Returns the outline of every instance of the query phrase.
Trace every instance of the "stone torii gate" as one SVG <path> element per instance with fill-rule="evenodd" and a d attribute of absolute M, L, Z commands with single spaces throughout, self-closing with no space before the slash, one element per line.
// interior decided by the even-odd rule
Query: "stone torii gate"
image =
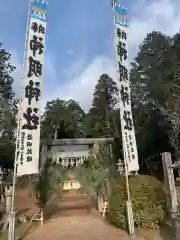
<path fill-rule="evenodd" d="M 58 163 L 63 165 L 62 166 L 66 167 L 70 165 L 73 166 L 77 166 L 81 164 L 87 159 L 89 152 L 90 149 L 94 149 L 95 151 L 99 151 L 100 144 L 101 145 L 109 145 L 115 140 L 112 138 L 79 138 L 77 139 L 46 139 L 41 141 L 41 149 L 40 166 L 43 166 L 47 159 L 52 159 L 52 161 L 58 164 Z"/>
<path fill-rule="evenodd" d="M 93 152 L 98 152 L 100 147 L 100 146 L 109 145 L 115 140 L 112 138 L 81 138 L 79 139 L 63 139 L 43 140 L 41 143 L 41 151 L 40 166 L 43 166 L 47 159 L 51 159 L 54 163 L 63 165 L 62 166 L 62 167 L 71 169 L 71 168 L 80 166 L 81 165 L 86 161 L 89 154 L 89 151 L 93 149 L 95 151 Z M 73 179 L 70 185 L 70 181 L 64 181 L 63 184 L 63 190 L 78 189 L 80 188 L 80 183 L 75 179 Z"/>

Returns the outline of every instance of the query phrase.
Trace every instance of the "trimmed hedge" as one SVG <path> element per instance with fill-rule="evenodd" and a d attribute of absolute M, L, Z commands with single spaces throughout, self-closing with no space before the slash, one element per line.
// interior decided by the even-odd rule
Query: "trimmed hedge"
<path fill-rule="evenodd" d="M 160 224 L 164 223 L 165 219 L 166 211 L 166 198 L 164 188 L 162 183 L 155 178 L 150 176 L 138 175 L 140 176 L 129 176 L 129 184 L 132 204 L 135 224 L 135 227 L 147 228 L 152 229 L 159 229 Z M 126 208 L 126 201 L 127 197 L 126 192 L 125 178 L 123 176 L 118 183 L 119 184 L 112 187 L 112 191 L 111 195 L 109 199 L 109 211 L 107 216 L 110 222 L 117 227 L 125 229 L 128 229 L 127 215 Z"/>

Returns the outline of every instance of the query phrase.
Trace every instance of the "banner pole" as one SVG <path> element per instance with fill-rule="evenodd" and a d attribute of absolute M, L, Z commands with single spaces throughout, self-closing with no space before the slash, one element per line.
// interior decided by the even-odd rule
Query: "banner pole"
<path fill-rule="evenodd" d="M 129 235 L 131 236 L 132 240 L 136 240 L 135 230 L 134 223 L 134 218 L 133 214 L 132 205 L 130 193 L 129 182 L 128 174 L 127 163 L 126 159 L 124 159 L 125 163 L 125 174 L 126 186 L 127 200 L 126 204 L 127 210 L 128 221 L 129 231 Z"/>
<path fill-rule="evenodd" d="M 18 143 L 20 135 L 20 127 L 21 105 L 21 100 L 23 92 L 23 83 L 25 65 L 27 45 L 28 33 L 29 24 L 30 16 L 30 4 L 32 0 L 29 0 L 28 10 L 28 14 L 26 31 L 25 44 L 23 58 L 22 70 L 21 83 L 20 101 L 19 106 L 18 119 L 18 123 L 16 135 L 16 141 L 15 158 L 14 163 L 13 180 L 12 193 L 11 210 L 9 215 L 8 234 L 8 240 L 14 240 L 15 238 L 14 232 L 15 220 L 14 202 L 15 198 L 15 190 L 17 174 L 18 160 Z"/>
<path fill-rule="evenodd" d="M 132 240 L 135 240 L 136 238 L 135 233 L 134 222 L 132 206 L 131 198 L 130 194 L 129 181 L 129 173 L 128 168 L 127 157 L 125 151 L 126 147 L 125 146 L 125 137 L 123 134 L 122 138 L 123 150 L 124 159 L 125 171 L 125 184 L 127 197 L 126 206 L 128 219 L 129 235 L 130 235 Z M 115 34 L 115 40 L 116 54 L 116 58 L 117 72 L 119 72 L 118 65 L 119 62 L 118 57 L 117 44 L 118 40 L 117 29 L 115 12 L 115 8 L 121 6 L 117 6 L 117 2 L 116 0 L 112 0 L 111 3 L 113 11 L 114 16 Z M 119 90 L 119 99 L 121 99 L 121 94 Z M 121 103 L 120 105 L 120 112 L 121 110 Z M 121 111 L 120 113 L 120 120 L 121 118 Z M 120 72 L 119 74 L 121 74 Z"/>

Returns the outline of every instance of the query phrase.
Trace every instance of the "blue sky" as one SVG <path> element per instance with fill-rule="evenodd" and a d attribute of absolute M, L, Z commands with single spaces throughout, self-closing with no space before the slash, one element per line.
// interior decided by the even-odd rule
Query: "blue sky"
<path fill-rule="evenodd" d="M 72 98 L 76 100 L 86 109 L 90 108 L 93 90 L 101 73 L 107 73 L 116 80 L 114 42 L 114 31 L 112 9 L 111 11 L 109 0 L 49 0 L 49 11 L 47 31 L 44 72 L 44 85 L 43 104 L 48 100 L 57 98 L 64 99 Z M 129 11 L 130 22 L 129 33 L 129 55 L 131 60 L 137 51 L 139 45 L 147 33 L 153 30 L 159 30 L 171 34 L 177 32 L 179 28 L 180 17 L 180 13 L 176 12 L 180 5 L 177 0 L 142 0 L 136 1 L 129 0 L 118 2 L 127 7 Z M 20 77 L 22 60 L 26 30 L 26 26 L 28 7 L 28 0 L 0 0 L 0 15 L 1 26 L 0 35 L 0 42 L 2 42 L 5 48 L 12 52 L 12 62 L 16 65 L 17 69 L 14 74 L 15 80 L 14 85 L 14 89 L 18 95 L 20 84 Z"/>

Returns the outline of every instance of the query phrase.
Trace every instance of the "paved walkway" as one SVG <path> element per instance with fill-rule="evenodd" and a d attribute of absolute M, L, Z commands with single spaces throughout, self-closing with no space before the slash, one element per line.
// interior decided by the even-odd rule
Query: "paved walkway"
<path fill-rule="evenodd" d="M 111 240 L 109 239 L 116 240 L 130 240 L 129 236 L 124 232 L 120 230 L 117 230 L 111 226 L 107 225 L 103 220 L 97 217 L 92 216 L 88 215 L 90 216 L 80 216 L 62 217 L 55 219 L 51 220 L 50 222 L 45 224 L 44 226 L 40 226 L 27 236 L 26 236 L 25 240 L 63 240 L 61 239 L 70 240 Z"/>

